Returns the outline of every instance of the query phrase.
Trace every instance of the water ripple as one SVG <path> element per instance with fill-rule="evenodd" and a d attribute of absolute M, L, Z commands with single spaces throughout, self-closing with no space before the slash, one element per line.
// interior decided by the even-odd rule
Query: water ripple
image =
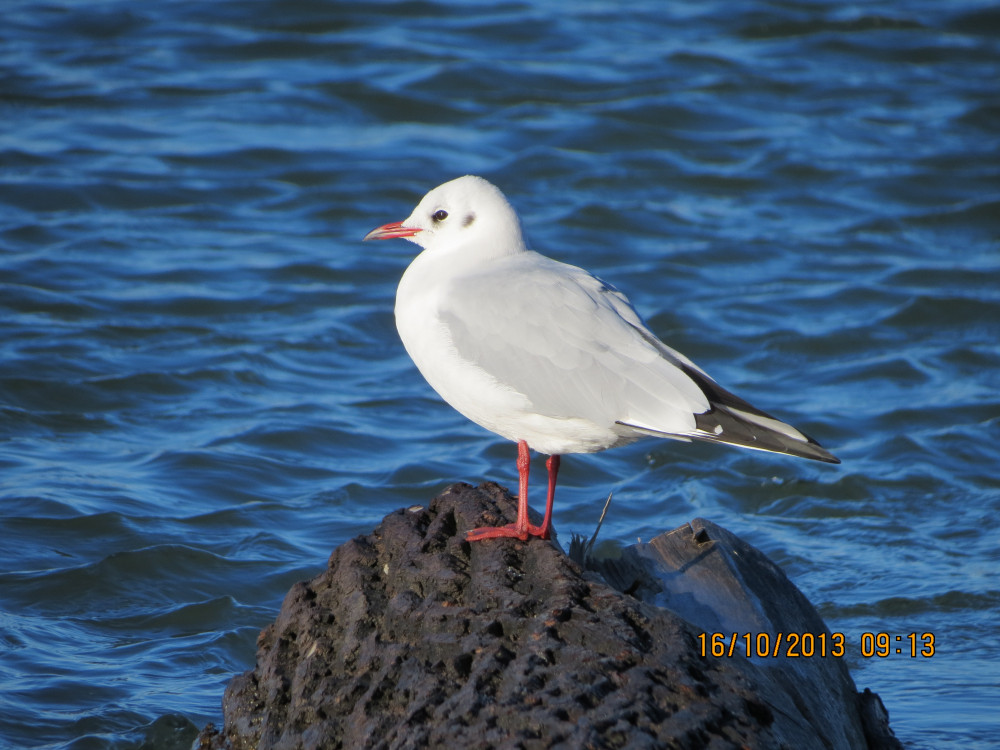
<path fill-rule="evenodd" d="M 995 711 L 982 700 L 997 679 L 997 561 L 1000 331 L 997 63 L 1000 14 L 981 0 L 892 6 L 784 3 L 614 4 L 501 3 L 474 11 L 458 3 L 256 2 L 39 3 L 13 0 L 0 27 L 0 164 L 0 552 L 1 743 L 19 747 L 163 747 L 173 728 L 219 720 L 222 685 L 252 663 L 256 632 L 272 619 L 288 586 L 320 568 L 331 548 L 400 506 L 422 503 L 452 481 L 514 480 L 513 449 L 456 415 L 420 380 L 398 342 L 392 316 L 394 287 L 414 248 L 403 243 L 359 244 L 369 228 L 404 217 L 427 188 L 464 172 L 483 173 L 502 187 L 519 209 L 534 247 L 592 269 L 626 291 L 655 331 L 734 390 L 812 433 L 845 460 L 836 470 L 734 451 L 652 442 L 564 461 L 556 522 L 561 530 L 590 532 L 609 490 L 616 498 L 602 534 L 612 548 L 702 515 L 724 524 L 768 552 L 821 607 L 831 627 L 850 633 L 936 631 L 941 652 L 920 664 L 850 657 L 855 679 L 881 693 L 903 742 L 915 748 L 989 747 L 997 731 Z"/>

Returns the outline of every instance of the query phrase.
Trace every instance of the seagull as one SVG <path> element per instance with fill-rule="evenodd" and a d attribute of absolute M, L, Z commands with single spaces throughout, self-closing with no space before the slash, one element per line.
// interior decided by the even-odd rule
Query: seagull
<path fill-rule="evenodd" d="M 724 389 L 687 357 L 663 343 L 651 332 L 623 293 L 581 268 L 551 259 L 526 248 L 518 215 L 499 189 L 479 176 L 466 175 L 428 191 L 407 219 L 377 227 L 364 240 L 408 239 L 423 248 L 403 274 L 396 293 L 395 320 L 404 347 L 424 377 L 441 398 L 470 420 L 518 445 L 519 498 L 516 522 L 507 525 L 472 529 L 465 538 L 470 541 L 504 538 L 550 537 L 555 488 L 562 454 L 597 452 L 648 437 L 721 443 L 838 464 L 839 460 L 810 437 Z M 531 449 L 547 455 L 548 490 L 544 520 L 540 526 L 528 522 L 528 480 Z"/>

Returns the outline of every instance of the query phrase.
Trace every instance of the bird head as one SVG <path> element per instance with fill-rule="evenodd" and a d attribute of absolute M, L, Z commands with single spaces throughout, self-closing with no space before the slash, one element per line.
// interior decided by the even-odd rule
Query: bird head
<path fill-rule="evenodd" d="M 460 250 L 487 256 L 508 254 L 525 250 L 519 219 L 501 191 L 486 180 L 477 176 L 467 175 L 443 184 L 427 193 L 407 219 L 381 226 L 366 235 L 363 240 L 404 238 L 431 252 L 447 252 Z"/>

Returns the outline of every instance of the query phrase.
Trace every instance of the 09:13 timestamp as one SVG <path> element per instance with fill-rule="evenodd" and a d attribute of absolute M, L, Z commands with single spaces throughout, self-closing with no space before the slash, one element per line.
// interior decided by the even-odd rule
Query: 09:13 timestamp
<path fill-rule="evenodd" d="M 936 652 L 936 642 L 934 634 L 929 632 L 918 634 L 914 632 L 903 635 L 893 635 L 883 632 L 876 633 L 864 632 L 861 636 L 861 653 L 863 657 L 887 657 L 894 654 L 899 655 L 907 654 L 913 658 L 920 656 L 929 658 L 934 656 Z"/>
<path fill-rule="evenodd" d="M 701 656 L 730 657 L 741 655 L 747 658 L 776 658 L 780 656 L 792 658 L 834 657 L 841 658 L 847 655 L 847 639 L 843 633 L 779 632 L 773 633 L 730 632 L 700 633 L 697 637 Z M 860 639 L 860 651 L 863 658 L 885 658 L 893 655 L 930 658 L 936 654 L 936 639 L 934 633 L 929 632 L 894 635 L 886 632 L 862 632 Z"/>

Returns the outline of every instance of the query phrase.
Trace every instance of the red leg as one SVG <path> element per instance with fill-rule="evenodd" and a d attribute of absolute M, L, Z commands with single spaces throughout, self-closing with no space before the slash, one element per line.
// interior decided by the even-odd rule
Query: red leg
<path fill-rule="evenodd" d="M 546 465 L 548 472 L 548 489 L 545 513 L 539 536 L 544 539 L 550 539 L 552 513 L 554 501 L 554 497 L 558 473 L 561 459 L 559 455 L 552 455 L 546 460 Z"/>
<path fill-rule="evenodd" d="M 518 452 L 517 465 L 519 476 L 519 487 L 517 516 L 514 526 L 517 531 L 517 537 L 525 541 L 528 537 L 529 522 L 528 515 L 529 510 L 528 495 L 530 464 L 530 450 L 526 441 L 522 440 L 518 442 Z"/>
<path fill-rule="evenodd" d="M 517 464 L 519 476 L 518 515 L 514 523 L 498 527 L 482 527 L 471 530 L 465 538 L 469 541 L 477 541 L 493 538 L 517 538 L 525 541 L 531 536 L 537 536 L 548 540 L 551 521 L 552 500 L 554 495 L 555 477 L 553 470 L 553 458 L 556 472 L 558 471 L 559 456 L 549 457 L 547 464 L 549 471 L 549 492 L 546 515 L 542 526 L 533 526 L 528 519 L 528 483 L 530 464 L 530 450 L 526 441 L 522 440 L 518 444 L 518 455 Z"/>

